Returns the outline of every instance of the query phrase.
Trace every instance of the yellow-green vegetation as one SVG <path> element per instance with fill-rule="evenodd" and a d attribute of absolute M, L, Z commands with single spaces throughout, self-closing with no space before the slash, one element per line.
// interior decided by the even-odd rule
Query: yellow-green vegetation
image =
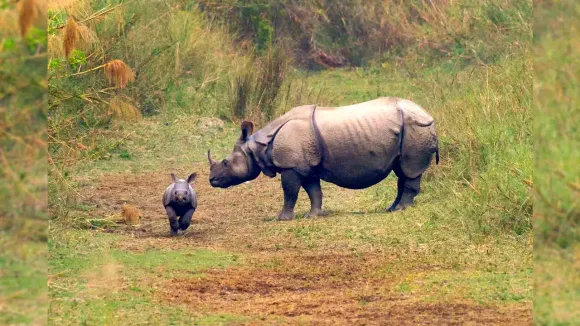
<path fill-rule="evenodd" d="M 46 150 L 46 35 L 42 20 L 43 2 L 26 1 L 18 7 L 11 1 L 0 1 L 0 325 L 41 324 L 46 322 L 48 299 L 46 282 L 47 264 L 46 203 L 47 171 L 45 154 Z"/>
<path fill-rule="evenodd" d="M 96 1 L 56 2 L 49 11 L 50 79 L 49 131 L 50 193 L 50 323 L 55 324 L 121 324 L 145 322 L 166 324 L 291 323 L 359 323 L 383 319 L 389 311 L 392 323 L 412 321 L 418 315 L 435 322 L 494 323 L 531 322 L 532 282 L 532 120 L 531 1 L 385 2 L 366 7 L 361 1 L 338 2 L 295 1 L 227 1 L 221 7 L 206 1 L 123 2 Z M 311 103 L 328 106 L 352 104 L 382 96 L 410 98 L 425 107 L 435 118 L 440 141 L 441 163 L 429 169 L 415 208 L 392 214 L 383 211 L 394 198 L 396 181 L 391 177 L 374 187 L 357 192 L 323 184 L 327 217 L 279 222 L 272 221 L 283 199 L 278 179 L 261 178 L 225 191 L 208 186 L 207 148 L 220 158 L 231 151 L 242 118 L 254 120 L 260 126 L 292 107 Z M 201 205 L 187 234 L 171 239 L 159 199 L 172 171 L 181 174 L 198 171 L 196 187 Z M 113 226 L 103 220 L 126 202 L 137 206 L 142 213 L 141 226 Z M 301 192 L 296 215 L 306 213 L 309 200 Z"/>
<path fill-rule="evenodd" d="M 580 160 L 580 137 L 577 132 L 580 121 L 580 111 L 577 104 L 580 94 L 578 83 L 580 74 L 580 60 L 578 56 L 580 45 L 577 40 L 580 36 L 580 5 L 574 1 L 549 2 L 541 1 L 535 10 L 535 60 L 534 64 L 535 76 L 534 85 L 536 169 L 535 173 L 536 203 L 534 212 L 535 250 L 535 296 L 534 309 L 535 319 L 539 324 L 554 325 L 572 325 L 580 323 L 580 279 L 578 271 L 580 259 L 579 235 L 580 207 L 578 206 L 580 191 L 580 168 L 577 164 Z"/>

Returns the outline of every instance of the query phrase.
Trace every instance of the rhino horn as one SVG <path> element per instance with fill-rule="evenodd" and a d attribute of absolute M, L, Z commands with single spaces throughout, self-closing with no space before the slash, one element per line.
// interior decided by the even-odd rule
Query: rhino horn
<path fill-rule="evenodd" d="M 208 150 L 208 159 L 210 166 L 214 165 L 216 162 L 216 161 L 212 159 L 210 150 Z"/>
<path fill-rule="evenodd" d="M 174 173 L 171 173 L 171 177 L 174 184 L 175 183 L 177 182 L 177 178 Z"/>

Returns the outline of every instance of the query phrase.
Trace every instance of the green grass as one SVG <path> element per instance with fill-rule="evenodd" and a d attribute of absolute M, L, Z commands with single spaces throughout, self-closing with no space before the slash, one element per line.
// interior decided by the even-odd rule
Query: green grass
<path fill-rule="evenodd" d="M 445 271 L 439 272 L 421 273 L 418 275 L 410 276 L 409 284 L 405 283 L 407 291 L 416 295 L 425 295 L 424 300 L 433 302 L 437 302 L 456 299 L 458 298 L 472 300 L 479 303 L 531 302 L 532 296 L 530 285 L 533 270 L 530 268 L 512 274 L 495 272 L 476 271 L 469 271 L 453 272 Z"/>
<path fill-rule="evenodd" d="M 169 277 L 174 272 L 179 271 L 180 273 L 185 272 L 189 274 L 194 274 L 204 270 L 204 269 L 217 267 L 221 268 L 229 266 L 235 263 L 239 259 L 239 255 L 204 250 L 186 251 L 182 250 L 178 251 L 162 250 L 151 249 L 153 250 L 147 250 L 143 253 L 131 253 L 124 251 L 115 250 L 112 254 L 113 258 L 117 261 L 128 267 L 154 271 L 160 269 L 168 273 Z"/>
<path fill-rule="evenodd" d="M 157 278 L 168 279 L 175 277 L 203 277 L 203 271 L 210 268 L 222 268 L 240 263 L 240 256 L 235 254 L 205 250 L 178 251 L 153 249 L 142 252 L 135 252 L 121 249 L 127 238 L 98 232 L 76 231 L 70 231 L 59 234 L 58 240 L 54 239 L 49 242 L 50 250 L 49 287 L 51 301 L 49 315 L 50 323 L 55 325 L 102 324 L 112 325 L 148 323 L 159 324 L 194 324 L 205 325 L 217 322 L 225 323 L 244 319 L 241 317 L 227 314 L 215 315 L 186 310 L 183 306 L 162 303 L 154 298 L 155 289 L 147 285 L 148 280 Z"/>
<path fill-rule="evenodd" d="M 2 309 L 0 316 L 0 324 L 6 325 L 19 324 L 35 324 L 42 323 L 46 320 L 47 292 L 46 288 L 47 276 L 47 250 L 46 243 L 40 242 L 21 241 L 17 244 L 3 244 L 1 241 L 6 240 L 16 242 L 14 238 L 9 238 L 0 233 L 0 246 L 1 251 L 0 258 L 0 305 Z"/>
<path fill-rule="evenodd" d="M 577 104 L 580 97 L 580 62 L 577 53 L 580 47 L 576 40 L 580 37 L 580 5 L 575 1 L 563 1 L 552 4 L 544 3 L 537 5 L 534 37 L 535 41 L 534 120 L 535 156 L 535 187 L 537 192 L 534 211 L 535 219 L 534 227 L 535 237 L 534 313 L 536 322 L 541 325 L 575 325 L 580 323 L 580 278 L 578 278 L 578 240 L 580 240 L 580 209 L 578 202 L 580 191 L 580 171 L 579 160 L 580 138 L 577 131 L 580 120 L 580 111 Z"/>

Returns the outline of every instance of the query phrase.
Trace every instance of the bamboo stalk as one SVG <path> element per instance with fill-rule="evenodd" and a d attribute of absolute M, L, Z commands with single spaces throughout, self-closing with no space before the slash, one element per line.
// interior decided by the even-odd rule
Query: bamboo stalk
<path fill-rule="evenodd" d="M 77 22 L 78 23 L 84 23 L 91 20 L 110 12 L 118 7 L 130 2 L 126 2 L 117 5 L 110 8 L 106 9 L 106 7 L 97 12 L 85 19 Z M 67 24 L 62 24 L 62 25 L 55 27 L 54 27 L 49 30 L 52 30 L 63 29 L 66 25 Z"/>

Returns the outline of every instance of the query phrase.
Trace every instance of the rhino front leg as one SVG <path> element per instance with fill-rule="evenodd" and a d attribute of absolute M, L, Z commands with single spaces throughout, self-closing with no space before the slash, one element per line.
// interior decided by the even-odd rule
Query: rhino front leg
<path fill-rule="evenodd" d="M 310 217 L 319 216 L 323 215 L 322 206 L 322 192 L 319 178 L 308 178 L 303 181 L 302 185 L 308 195 L 310 199 L 311 204 L 311 208 L 310 212 L 305 217 Z"/>
<path fill-rule="evenodd" d="M 284 194 L 284 205 L 282 210 L 278 215 L 277 220 L 292 220 L 295 216 L 294 209 L 302 182 L 301 178 L 299 174 L 293 170 L 285 170 L 281 172 L 281 176 L 282 186 Z"/>
<path fill-rule="evenodd" d="M 179 227 L 178 218 L 175 211 L 172 207 L 168 206 L 165 207 L 169 222 L 170 226 L 170 232 L 172 236 L 177 235 L 177 234 Z"/>
<path fill-rule="evenodd" d="M 192 216 L 195 210 L 194 208 L 190 208 L 182 217 L 179 218 L 179 229 L 183 230 L 184 231 L 189 227 L 191 222 Z"/>

